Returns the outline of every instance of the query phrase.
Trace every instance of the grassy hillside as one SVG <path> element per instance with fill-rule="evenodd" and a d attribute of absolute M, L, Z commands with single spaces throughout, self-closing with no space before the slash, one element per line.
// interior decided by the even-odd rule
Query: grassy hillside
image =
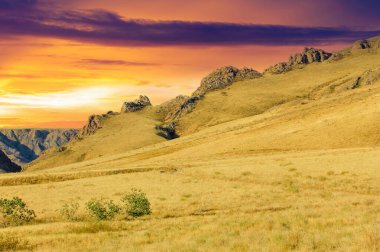
<path fill-rule="evenodd" d="M 380 55 L 379 50 L 359 50 L 344 56 L 343 59 L 310 64 L 283 74 L 273 75 L 267 74 L 260 78 L 236 82 L 226 88 L 208 92 L 196 105 L 194 110 L 180 118 L 176 128 L 177 133 L 183 137 L 222 123 L 240 119 L 250 122 L 246 127 L 253 132 L 236 143 L 239 148 L 244 144 L 251 144 L 252 149 L 303 148 L 338 148 L 356 146 L 370 146 L 375 145 L 380 137 L 372 121 L 378 119 L 376 98 L 377 86 L 362 84 L 360 88 L 352 89 L 353 85 L 360 76 L 365 79 L 371 69 L 377 74 L 380 70 Z M 41 157 L 35 162 L 29 165 L 28 170 L 56 167 L 65 164 L 73 163 L 111 154 L 115 154 L 144 147 L 167 140 L 156 135 L 155 127 L 163 121 L 162 106 L 148 107 L 142 111 L 114 116 L 104 122 L 104 127 L 91 136 L 86 137 L 80 141 L 75 141 L 69 144 L 66 151 L 62 152 L 52 150 Z M 325 119 L 335 121 L 341 126 L 324 123 L 318 123 L 319 117 L 332 112 L 329 106 L 334 106 L 343 113 L 337 113 L 338 118 Z M 266 129 L 271 125 L 275 131 L 263 131 L 258 129 L 264 126 L 259 122 L 265 118 Z M 340 134 L 346 134 L 344 139 L 334 138 L 336 127 L 341 128 Z M 362 104 L 361 99 L 368 98 L 371 105 Z M 225 135 L 216 148 L 223 148 Z M 356 107 L 352 106 L 350 98 L 358 102 Z M 367 113 L 365 119 L 360 111 L 364 109 Z M 297 128 L 303 133 L 298 134 L 294 133 Z M 227 148 L 232 148 L 233 142 L 229 142 Z M 319 141 L 320 136 L 326 138 L 323 142 Z M 360 125 L 352 120 L 356 117 Z M 306 141 L 302 139 L 310 133 Z M 314 113 L 314 106 L 319 106 Z M 291 133 L 287 132 L 292 127 Z"/>
<path fill-rule="evenodd" d="M 91 159 L 107 155 L 120 153 L 161 142 L 166 140 L 156 134 L 155 127 L 159 122 L 155 119 L 156 115 L 151 107 L 147 107 L 143 111 L 132 113 L 128 113 L 115 115 L 107 119 L 102 128 L 98 129 L 93 135 L 84 137 L 79 140 L 75 140 L 66 145 L 64 151 L 60 151 L 56 149 L 49 150 L 45 153 L 37 160 L 28 165 L 26 169 L 31 170 L 45 168 L 49 168 Z"/>
<path fill-rule="evenodd" d="M 194 111 L 181 119 L 178 130 L 180 134 L 187 135 L 216 124 L 241 118 L 259 114 L 277 105 L 301 98 L 310 97 L 312 100 L 331 93 L 337 94 L 344 91 L 352 85 L 358 77 L 363 75 L 367 71 L 371 69 L 380 69 L 380 55 L 378 51 L 370 51 L 364 50 L 345 57 L 337 61 L 310 64 L 300 69 L 294 70 L 284 74 L 274 75 L 267 74 L 264 77 L 235 83 L 228 88 L 208 93 L 205 98 L 201 100 Z"/>
<path fill-rule="evenodd" d="M 165 117 L 160 107 L 148 107 L 139 112 L 116 115 L 108 118 L 95 134 L 69 144 L 65 151 L 48 153 L 32 164 L 26 172 L 19 174 L 5 174 L 0 177 L 0 194 L 7 199 L 18 195 L 37 213 L 37 219 L 29 225 L 0 229 L 0 246 L 13 245 L 18 250 L 57 251 L 79 250 L 87 251 L 378 251 L 380 247 L 380 174 L 379 170 L 380 156 L 380 106 L 379 51 L 361 50 L 346 54 L 341 60 L 313 64 L 279 75 L 266 74 L 258 79 L 236 82 L 224 89 L 208 92 L 200 101 L 192 112 L 179 119 L 178 130 L 182 137 L 168 141 L 156 134 L 155 127 Z M 111 221 L 94 221 L 86 212 L 85 203 L 95 197 L 111 199 L 121 205 L 120 198 L 133 188 L 138 188 L 145 192 L 151 204 L 153 214 L 139 218 L 127 218 L 120 216 Z M 67 220 L 59 213 L 67 202 L 78 203 L 77 221 Z"/>

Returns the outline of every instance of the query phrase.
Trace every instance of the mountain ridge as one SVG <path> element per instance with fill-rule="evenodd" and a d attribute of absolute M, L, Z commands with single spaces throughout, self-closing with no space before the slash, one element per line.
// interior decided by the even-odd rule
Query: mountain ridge
<path fill-rule="evenodd" d="M 65 144 L 77 135 L 78 130 L 74 129 L 0 129 L 0 149 L 15 163 L 19 165 L 23 165 L 32 161 L 42 154 L 46 150 L 50 148 L 59 147 Z"/>
<path fill-rule="evenodd" d="M 363 93 L 365 89 L 371 89 L 371 85 L 378 81 L 380 76 L 380 65 L 378 49 L 376 43 L 380 37 L 371 40 L 371 47 L 358 50 L 353 46 L 334 54 L 317 49 L 309 49 L 295 57 L 289 58 L 294 61 L 292 69 L 281 74 L 267 73 L 261 74 L 252 69 L 243 71 L 249 74 L 247 78 L 235 78 L 240 70 L 234 67 L 230 66 L 220 68 L 211 73 L 202 80 L 199 88 L 190 96 L 179 96 L 160 105 L 154 106 L 145 106 L 136 112 L 116 113 L 102 117 L 102 125 L 89 135 L 68 143 L 66 151 L 60 152 L 52 150 L 29 165 L 31 171 L 37 167 L 49 167 L 78 162 L 109 155 L 142 148 L 147 148 L 152 145 L 160 145 L 171 139 L 186 137 L 211 127 L 243 118 L 258 117 L 278 107 L 285 107 L 289 104 L 295 103 L 302 107 L 309 103 L 332 96 L 343 97 L 357 90 Z M 102 147 L 97 142 L 109 142 Z M 336 58 L 337 53 L 344 56 Z M 203 82 L 203 80 L 211 80 L 211 82 Z M 364 90 L 358 87 L 366 87 Z"/>

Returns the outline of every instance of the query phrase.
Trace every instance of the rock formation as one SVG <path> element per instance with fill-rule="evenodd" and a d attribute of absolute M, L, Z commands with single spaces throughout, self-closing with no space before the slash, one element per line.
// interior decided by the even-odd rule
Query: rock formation
<path fill-rule="evenodd" d="M 20 166 L 12 162 L 3 151 L 0 150 L 0 173 L 3 172 L 19 172 L 23 169 Z"/>
<path fill-rule="evenodd" d="M 367 40 L 359 40 L 355 42 L 351 48 L 352 50 L 356 50 L 367 49 L 371 48 L 371 45 L 369 41 Z"/>
<path fill-rule="evenodd" d="M 192 97 L 198 96 L 201 97 L 209 91 L 217 89 L 226 88 L 224 87 L 231 85 L 235 81 L 257 78 L 263 76 L 255 70 L 247 68 L 239 69 L 232 66 L 226 66 L 228 67 L 223 67 L 216 70 L 204 78 L 202 79 L 200 87 L 193 93 Z"/>
<path fill-rule="evenodd" d="M 88 122 L 86 124 L 82 129 L 78 135 L 78 137 L 79 139 L 85 136 L 88 136 L 94 134 L 98 129 L 102 128 L 104 120 L 112 116 L 118 114 L 111 111 L 110 111 L 105 114 L 97 115 L 92 115 L 88 118 Z"/>
<path fill-rule="evenodd" d="M 185 96 L 177 96 L 176 98 L 165 103 L 160 106 L 158 113 L 161 113 L 163 123 L 156 127 L 157 134 L 168 139 L 172 139 L 178 137 L 178 135 L 175 129 L 181 117 L 193 111 L 197 103 L 206 93 L 210 91 L 224 88 L 231 85 L 233 82 L 252 79 L 261 77 L 262 74 L 253 69 L 247 68 L 238 69 L 238 68 L 231 66 L 227 66 L 218 69 L 202 79 L 201 83 L 198 89 L 193 93 L 191 97 Z"/>
<path fill-rule="evenodd" d="M 356 52 L 354 51 L 359 51 L 365 49 L 380 49 L 380 37 L 373 37 L 375 38 L 367 39 L 369 40 L 365 39 L 359 40 L 354 43 L 351 48 L 351 51 Z"/>
<path fill-rule="evenodd" d="M 50 148 L 62 146 L 68 142 L 76 136 L 79 130 L 73 129 L 0 129 L 0 147 L 11 160 L 15 163 L 21 165 L 32 161 L 38 157 L 44 151 Z"/>
<path fill-rule="evenodd" d="M 303 52 L 293 55 L 289 58 L 288 62 L 282 62 L 270 67 L 264 71 L 265 73 L 278 74 L 284 73 L 289 71 L 299 66 L 310 64 L 316 62 L 323 62 L 329 59 L 333 54 L 320 49 L 310 48 L 304 48 Z"/>
<path fill-rule="evenodd" d="M 124 102 L 124 103 L 121 109 L 121 113 L 133 112 L 141 110 L 148 106 L 150 106 L 152 105 L 148 97 L 140 95 L 139 99 L 129 102 Z"/>

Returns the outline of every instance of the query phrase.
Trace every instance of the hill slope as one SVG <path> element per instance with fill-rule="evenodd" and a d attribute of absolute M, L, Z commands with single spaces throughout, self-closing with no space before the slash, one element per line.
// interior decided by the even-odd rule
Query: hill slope
<path fill-rule="evenodd" d="M 219 69 L 204 79 L 199 89 L 190 97 L 181 96 L 164 104 L 154 107 L 150 106 L 144 107 L 139 111 L 105 116 L 102 122 L 102 128 L 67 146 L 67 150 L 63 152 L 51 151 L 30 165 L 29 170 L 52 167 L 87 160 L 101 156 L 121 153 L 166 141 L 156 129 L 161 123 L 164 130 L 172 130 L 181 138 L 175 142 L 181 143 L 185 141 L 184 137 L 208 129 L 213 126 L 220 125 L 217 131 L 224 132 L 222 140 L 213 146 L 209 143 L 204 153 L 221 149 L 224 145 L 228 149 L 246 146 L 253 150 L 269 149 L 320 148 L 339 148 L 377 145 L 380 135 L 373 123 L 378 117 L 376 97 L 378 91 L 376 82 L 380 79 L 380 55 L 378 47 L 359 49 L 354 45 L 353 49 L 348 49 L 333 55 L 321 62 L 300 61 L 298 64 L 292 63 L 292 69 L 279 74 L 266 71 L 264 77 L 252 70 L 247 71 L 229 67 Z M 238 124 L 239 131 L 248 130 L 251 134 L 240 134 L 237 139 L 226 140 L 230 126 L 226 122 L 237 121 L 231 125 Z M 314 59 L 319 59 L 315 55 L 321 50 L 305 49 L 304 54 Z M 247 78 L 237 78 L 239 72 L 248 73 Z M 297 57 L 302 59 L 302 54 L 290 58 L 293 62 Z M 355 117 L 357 127 L 352 123 Z M 337 137 L 338 133 L 344 139 Z M 330 115 L 336 111 L 337 115 Z M 240 123 L 247 121 L 247 125 Z M 325 141 L 319 140 L 325 137 Z M 362 110 L 367 112 L 363 115 Z"/>
<path fill-rule="evenodd" d="M 378 127 L 380 120 L 380 53 L 372 48 L 355 43 L 354 50 L 348 49 L 330 57 L 327 61 L 295 65 L 281 73 L 266 72 L 263 77 L 224 82 L 237 72 L 232 68 L 218 70 L 210 77 L 223 80 L 220 86 L 208 85 L 203 95 L 182 96 L 156 107 L 149 106 L 144 97 L 122 108 L 140 108 L 137 112 L 110 113 L 90 117 L 89 123 L 82 131 L 78 140 L 71 142 L 60 152 L 51 151 L 37 160 L 23 173 L 2 175 L 0 179 L 0 195 L 7 198 L 21 196 L 37 214 L 36 224 L 0 229 L 0 235 L 30 246 L 19 250 L 62 251 L 72 250 L 89 251 L 332 251 L 377 251 L 380 246 L 379 232 L 380 192 L 380 133 Z M 152 208 L 152 215 L 125 220 L 123 216 L 113 221 L 94 222 L 86 210 L 86 203 L 95 198 L 105 198 L 122 205 L 120 198 L 135 187 L 146 193 Z M 60 213 L 70 204 L 79 206 L 75 221 L 65 219 Z M 172 130 L 180 136 L 170 141 L 163 137 Z M 80 163 L 75 153 L 86 154 Z"/>

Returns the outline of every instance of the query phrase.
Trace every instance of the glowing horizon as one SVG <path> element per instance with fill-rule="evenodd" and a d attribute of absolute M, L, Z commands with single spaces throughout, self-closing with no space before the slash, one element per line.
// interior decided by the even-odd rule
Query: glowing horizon
<path fill-rule="evenodd" d="M 169 0 L 131 2 L 118 0 L 106 1 L 69 1 L 62 2 L 46 0 L 0 0 L 0 88 L 0 127 L 17 128 L 50 127 L 54 128 L 81 127 L 91 114 L 103 113 L 109 110 L 118 111 L 125 100 L 133 99 L 142 94 L 149 96 L 154 104 L 159 104 L 180 94 L 189 94 L 196 89 L 203 77 L 216 68 L 228 65 L 239 67 L 250 67 L 260 71 L 274 64 L 288 59 L 289 55 L 301 51 L 304 46 L 320 47 L 330 51 L 342 49 L 357 39 L 380 34 L 380 19 L 377 13 L 380 5 L 377 1 L 367 0 L 359 4 L 353 0 L 312 1 L 306 0 L 301 4 L 295 0 L 285 0 L 280 3 L 273 0 L 263 1 L 235 0 L 236 4 L 229 0 L 213 1 L 192 0 L 187 3 Z M 342 11 L 333 14 L 323 10 L 338 8 Z M 366 15 L 356 15 L 359 8 L 365 10 Z"/>

